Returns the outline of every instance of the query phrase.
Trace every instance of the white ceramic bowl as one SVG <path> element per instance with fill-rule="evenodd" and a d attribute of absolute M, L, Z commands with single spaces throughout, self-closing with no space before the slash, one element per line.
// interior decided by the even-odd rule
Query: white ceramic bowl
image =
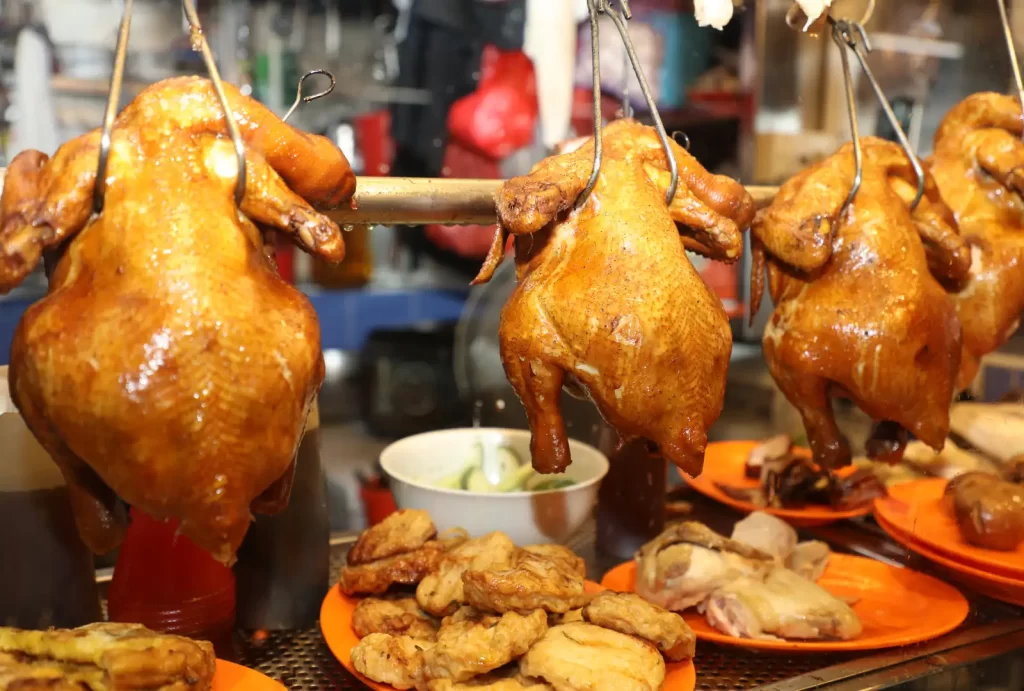
<path fill-rule="evenodd" d="M 429 482 L 450 476 L 463 467 L 480 435 L 501 434 L 521 458 L 529 459 L 530 432 L 524 430 L 495 428 L 458 428 L 424 433 L 402 439 L 386 447 L 380 457 L 382 468 L 391 480 L 390 486 L 398 507 L 428 510 L 440 531 L 452 528 L 465 528 L 473 537 L 497 530 L 505 531 L 516 544 L 565 543 L 590 517 L 596 502 L 600 482 L 608 472 L 609 462 L 605 455 L 593 447 L 578 441 L 569 440 L 572 462 L 564 475 L 577 483 L 565 488 L 540 492 L 482 493 L 433 487 Z"/>

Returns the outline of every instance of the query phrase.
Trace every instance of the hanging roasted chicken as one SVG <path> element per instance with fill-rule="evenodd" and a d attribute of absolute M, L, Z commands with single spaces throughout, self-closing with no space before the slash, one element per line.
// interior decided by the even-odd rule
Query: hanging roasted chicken
<path fill-rule="evenodd" d="M 937 450 L 945 443 L 961 345 L 960 328 L 952 302 L 936 278 L 951 282 L 962 280 L 969 270 L 970 254 L 932 180 L 926 176 L 925 194 L 914 211 L 910 209 L 916 190 L 916 178 L 907 156 L 897 144 L 871 137 L 863 139 L 863 182 L 853 202 L 845 206 L 855 175 L 853 148 L 849 143 L 831 157 L 799 173 L 782 186 L 772 205 L 758 214 L 752 229 L 752 314 L 757 312 L 764 287 L 765 263 L 775 308 L 763 333 L 764 354 L 774 380 L 801 415 L 816 462 L 830 469 L 850 463 L 851 451 L 834 420 L 831 396 L 846 395 L 878 422 L 868 446 L 869 455 L 892 460 L 901 456 L 907 430 Z"/>
<path fill-rule="evenodd" d="M 477 282 L 487 281 L 502 258 L 508 234 L 514 235 L 518 285 L 502 312 L 500 330 L 501 355 L 507 377 L 525 406 L 532 434 L 531 450 L 534 467 L 541 472 L 561 472 L 571 461 L 559 396 L 564 385 L 572 395 L 591 398 L 607 421 L 626 439 L 644 437 L 658 446 L 662 455 L 693 475 L 701 471 L 708 428 L 720 415 L 731 348 L 731 331 L 720 300 L 705 285 L 685 254 L 687 249 L 721 261 L 733 262 L 741 255 L 741 231 L 753 219 L 754 203 L 742 186 L 728 178 L 710 174 L 680 146 L 670 143 L 679 168 L 679 185 L 670 206 L 665 199 L 670 177 L 666 155 L 655 129 L 630 121 L 617 121 L 603 129 L 604 158 L 594 189 L 579 209 L 573 208 L 592 175 L 593 140 L 572 152 L 545 159 L 528 175 L 508 180 L 497 193 L 499 231 Z"/>
<path fill-rule="evenodd" d="M 1024 120 L 1019 99 L 995 93 L 979 93 L 969 97 L 954 107 L 946 116 L 937 131 L 934 142 L 934 153 L 928 164 L 943 199 L 956 216 L 961 234 L 970 247 L 972 256 L 971 274 L 962 285 L 953 284 L 954 300 L 963 329 L 963 353 L 959 379 L 960 390 L 967 388 L 976 375 L 981 357 L 995 350 L 1007 341 L 1017 329 L 1024 304 L 1024 170 L 1024 143 L 1020 140 Z"/>
<path fill-rule="evenodd" d="M 9 375 L 11 392 L 29 428 L 58 464 L 67 480 L 82 538 L 98 553 L 117 546 L 125 527 L 116 496 L 154 516 L 181 518 L 181 531 L 225 563 L 232 562 L 254 512 L 273 513 L 287 505 L 293 465 L 305 421 L 324 374 L 318 322 L 309 300 L 279 277 L 263 231 L 284 233 L 306 251 L 335 262 L 345 254 L 339 227 L 309 205 L 336 206 L 351 198 L 356 180 L 343 154 L 327 139 L 298 132 L 229 85 L 224 87 L 246 144 L 247 185 L 240 209 L 235 204 L 236 159 L 222 108 L 209 82 L 195 77 L 166 80 L 144 90 L 114 121 L 103 212 L 92 215 L 100 131 L 68 141 L 51 159 L 36 151 L 23 151 L 10 164 L 0 205 L 0 291 L 11 291 L 48 253 L 49 292 L 25 312 L 13 340 Z"/>

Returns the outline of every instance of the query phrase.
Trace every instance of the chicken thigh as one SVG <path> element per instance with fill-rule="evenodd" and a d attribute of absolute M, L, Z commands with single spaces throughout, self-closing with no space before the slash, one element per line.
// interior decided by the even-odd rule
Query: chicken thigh
<path fill-rule="evenodd" d="M 929 167 L 944 201 L 954 212 L 961 235 L 971 248 L 972 260 L 970 275 L 963 285 L 955 286 L 954 301 L 963 330 L 963 352 L 958 386 L 962 390 L 969 386 L 977 373 L 981 357 L 997 349 L 1016 331 L 1024 304 L 1024 170 L 1024 143 L 1020 140 L 1024 121 L 1019 100 L 1015 97 L 993 93 L 979 93 L 969 97 L 950 110 L 937 131 Z"/>
<path fill-rule="evenodd" d="M 97 552 L 107 552 L 120 542 L 124 524 L 115 495 L 155 517 L 181 518 L 181 531 L 224 563 L 231 563 L 251 520 L 250 510 L 271 514 L 287 505 L 295 456 L 307 416 L 324 375 L 318 321 L 309 300 L 279 277 L 262 233 L 271 230 L 286 234 L 305 250 L 335 262 L 345 253 L 338 226 L 309 205 L 335 206 L 350 200 L 356 180 L 342 152 L 327 139 L 298 132 L 229 85 L 224 85 L 247 148 L 247 187 L 239 210 L 234 198 L 237 165 L 221 106 L 208 80 L 178 77 L 146 88 L 117 118 L 113 128 L 104 208 L 93 216 L 93 195 L 100 131 L 94 131 L 64 144 L 51 159 L 39 152 L 24 151 L 12 161 L 3 191 L 0 221 L 0 291 L 14 288 L 48 252 L 49 293 L 25 312 L 13 339 L 9 375 L 11 392 L 28 426 L 65 474 L 82 538 Z"/>
<path fill-rule="evenodd" d="M 508 233 L 514 235 L 518 285 L 502 312 L 500 331 L 501 355 L 507 377 L 525 406 L 532 434 L 531 450 L 534 467 L 543 473 L 560 472 L 570 463 L 569 447 L 558 398 L 563 385 L 573 395 L 592 399 L 604 417 L 626 439 L 642 437 L 656 444 L 663 456 L 694 476 L 701 471 L 708 427 L 718 418 L 723 402 L 726 370 L 731 351 L 731 331 L 719 298 L 705 285 L 685 254 L 688 249 L 721 261 L 734 262 L 741 253 L 741 232 L 753 218 L 755 204 L 742 186 L 728 178 L 710 174 L 680 146 L 670 143 L 679 168 L 679 187 L 669 206 L 665 199 L 670 177 L 666 155 L 654 128 L 623 119 L 603 129 L 603 162 L 594 189 L 579 209 L 573 208 L 591 176 L 594 140 L 575 150 L 542 161 L 526 176 L 511 179 L 500 188 L 497 199 L 499 226 L 492 248 L 476 282 L 487 281 L 502 258 Z"/>
<path fill-rule="evenodd" d="M 830 469 L 850 463 L 851 449 L 835 423 L 830 395 L 846 395 L 879 423 L 868 445 L 869 456 L 877 457 L 886 450 L 901 456 L 907 430 L 937 450 L 945 443 L 961 347 L 960 326 L 951 300 L 935 277 L 948 281 L 963 280 L 970 266 L 970 254 L 932 180 L 927 177 L 926 194 L 914 211 L 909 210 L 917 182 L 906 155 L 897 144 L 875 138 L 864 138 L 863 182 L 852 204 L 843 209 L 855 175 L 852 143 L 783 184 L 772 206 L 760 212 L 753 226 L 752 314 L 757 312 L 763 289 L 766 262 L 770 292 L 776 306 L 763 335 L 764 355 L 774 380 L 802 417 L 816 463 Z"/>

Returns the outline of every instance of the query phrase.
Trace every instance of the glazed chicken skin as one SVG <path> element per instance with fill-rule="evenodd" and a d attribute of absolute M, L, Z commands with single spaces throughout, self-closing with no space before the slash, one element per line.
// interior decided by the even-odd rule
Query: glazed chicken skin
<path fill-rule="evenodd" d="M 508 233 L 514 235 L 518 285 L 502 312 L 499 337 L 505 373 L 525 407 L 532 432 L 531 452 L 534 468 L 541 473 L 562 472 L 571 461 L 559 396 L 563 386 L 576 397 L 589 397 L 624 439 L 644 437 L 658 446 L 662 455 L 692 475 L 701 472 L 708 428 L 720 415 L 732 340 L 728 321 L 719 299 L 707 288 L 685 254 L 686 249 L 729 263 L 740 257 L 743 230 L 753 218 L 755 204 L 742 186 L 728 178 L 707 173 L 684 149 L 670 142 L 679 170 L 679 185 L 670 206 L 664 200 L 671 179 L 665 153 L 654 129 L 625 119 L 603 128 L 603 162 L 594 189 L 579 209 L 573 208 L 590 179 L 594 149 L 593 139 L 574 151 L 545 159 L 526 176 L 509 179 L 497 194 L 499 228 L 487 259 L 475 283 L 488 281 L 502 258 Z"/>
<path fill-rule="evenodd" d="M 970 254 L 931 179 L 926 179 L 926 194 L 913 212 L 909 208 L 916 190 L 916 178 L 906 156 L 897 144 L 875 138 L 864 138 L 863 182 L 852 204 L 842 210 L 855 176 L 852 143 L 783 184 L 772 205 L 759 213 L 752 229 L 752 314 L 756 314 L 762 297 L 766 262 L 770 292 L 776 306 L 763 335 L 764 356 L 775 382 L 801 415 L 816 462 L 829 469 L 849 464 L 852 452 L 834 420 L 830 396 L 847 395 L 878 424 L 868 445 L 869 455 L 878 456 L 876 449 L 888 445 L 898 458 L 909 430 L 926 444 L 941 450 L 949 429 L 949 413 L 960 356 L 960 326 L 950 299 L 935 277 L 948 281 L 963 280 L 970 267 Z"/>
<path fill-rule="evenodd" d="M 29 273 L 47 250 L 49 293 L 26 311 L 13 338 L 9 388 L 26 423 L 66 476 L 80 533 L 94 552 L 108 552 L 120 542 L 125 525 L 115 495 L 155 517 L 181 518 L 181 531 L 224 563 L 232 563 L 254 512 L 273 513 L 287 505 L 298 444 L 324 373 L 317 316 L 305 296 L 279 278 L 263 233 L 272 230 L 286 234 L 307 251 L 334 262 L 344 257 L 340 228 L 310 205 L 333 207 L 350 200 L 356 180 L 343 154 L 329 140 L 298 132 L 227 84 L 225 90 L 247 146 L 247 187 L 239 210 L 234 200 L 237 163 L 220 104 L 208 80 L 179 77 L 147 87 L 117 118 L 113 129 L 104 208 L 93 217 L 93 192 L 100 134 L 97 130 L 68 142 L 51 159 L 36 151 L 23 151 L 11 163 L 3 190 L 0 223 L 0 290 L 7 293 Z"/>
<path fill-rule="evenodd" d="M 1019 100 L 1015 97 L 993 93 L 978 93 L 969 97 L 950 110 L 937 131 L 934 142 L 934 153 L 928 164 L 943 199 L 955 214 L 961 235 L 971 248 L 972 262 L 970 276 L 962 286 L 955 286 L 954 301 L 963 329 L 963 351 L 959 380 L 960 390 L 969 386 L 977 373 L 981 357 L 997 349 L 1016 331 L 1024 304 L 1024 170 L 1024 143 L 1020 140 L 1024 121 Z"/>

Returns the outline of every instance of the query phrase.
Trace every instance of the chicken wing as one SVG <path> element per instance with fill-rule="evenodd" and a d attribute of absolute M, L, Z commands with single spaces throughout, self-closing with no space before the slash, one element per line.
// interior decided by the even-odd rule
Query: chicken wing
<path fill-rule="evenodd" d="M 955 214 L 961 234 L 971 248 L 972 260 L 969 278 L 954 287 L 954 303 L 963 328 L 963 350 L 958 385 L 960 389 L 968 388 L 977 373 L 981 357 L 997 349 L 1017 330 L 1020 315 L 1024 308 L 1024 174 L 1024 145 L 1021 141 L 1023 121 L 1019 98 L 995 93 L 980 93 L 970 96 L 950 110 L 935 133 L 934 154 L 927 163 L 944 200 Z"/>
<path fill-rule="evenodd" d="M 852 452 L 834 420 L 830 396 L 847 395 L 879 424 L 868 447 L 898 459 L 906 438 L 904 428 L 934 448 L 942 448 L 949 428 L 949 415 L 961 350 L 960 326 L 952 302 L 936 278 L 952 283 L 967 277 L 971 255 L 929 176 L 924 197 L 914 212 L 908 208 L 917 184 L 908 159 L 897 144 L 871 137 L 863 139 L 863 182 L 853 202 L 843 209 L 854 178 L 852 143 L 783 184 L 772 206 L 760 213 L 753 227 L 752 314 L 759 308 L 767 261 L 769 285 L 775 308 L 763 335 L 764 355 L 774 380 L 802 417 L 816 463 L 828 469 L 849 464 Z"/>
<path fill-rule="evenodd" d="M 721 302 L 705 284 L 686 256 L 686 249 L 729 263 L 737 260 L 742 248 L 741 232 L 753 219 L 754 202 L 741 185 L 730 179 L 709 174 L 681 146 L 670 144 L 680 172 L 678 189 L 670 205 L 664 201 L 670 178 L 665 153 L 654 129 L 631 121 L 616 121 L 603 129 L 604 161 L 594 189 L 580 209 L 573 209 L 592 172 L 593 140 L 572 152 L 545 159 L 528 175 L 507 181 L 497 195 L 499 226 L 491 251 L 475 282 L 487 281 L 501 260 L 509 232 L 515 237 L 518 286 L 502 311 L 500 330 L 501 357 L 508 379 L 525 406 L 532 434 L 531 451 L 534 467 L 541 473 L 561 472 L 570 462 L 568 441 L 559 403 L 560 390 L 593 400 L 604 417 L 625 439 L 643 437 L 657 444 L 662 454 L 687 472 L 700 474 L 708 428 L 720 416 L 732 334 Z"/>
<path fill-rule="evenodd" d="M 100 131 L 94 131 L 68 142 L 50 159 L 38 152 L 24 151 L 11 162 L 0 202 L 0 292 L 12 290 L 48 252 L 49 293 L 26 311 L 13 338 L 9 375 L 11 393 L 26 423 L 65 474 L 82 537 L 95 552 L 106 552 L 118 546 L 125 518 L 117 509 L 116 495 L 156 518 L 181 518 L 181 531 L 224 563 L 231 563 L 251 521 L 251 510 L 271 514 L 287 505 L 297 448 L 324 371 L 317 317 L 307 298 L 280 278 L 265 251 L 264 231 L 282 233 L 324 260 L 339 261 L 345 253 L 339 227 L 310 205 L 336 206 L 350 200 L 356 180 L 342 152 L 326 138 L 301 134 L 229 85 L 224 87 L 246 144 L 247 190 L 239 210 L 233 196 L 237 170 L 234 148 L 226 133 L 223 110 L 208 80 L 178 77 L 151 85 L 117 116 L 113 130 L 104 208 L 94 217 L 92 204 Z"/>

